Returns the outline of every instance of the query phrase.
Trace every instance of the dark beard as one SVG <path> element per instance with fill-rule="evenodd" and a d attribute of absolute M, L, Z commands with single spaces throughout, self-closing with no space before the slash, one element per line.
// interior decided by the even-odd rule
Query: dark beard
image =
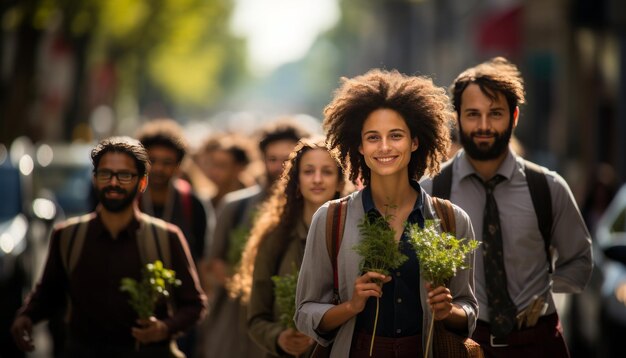
<path fill-rule="evenodd" d="M 508 149 L 508 145 L 513 131 L 512 119 L 509 128 L 503 133 L 499 133 L 492 131 L 476 131 L 470 135 L 466 135 L 459 121 L 459 129 L 460 143 L 469 157 L 475 160 L 482 161 L 494 160 L 502 155 Z M 478 146 L 473 140 L 473 135 L 494 135 L 494 143 L 490 146 Z"/>
<path fill-rule="evenodd" d="M 109 185 L 101 190 L 96 189 L 98 199 L 105 209 L 111 212 L 115 213 L 120 212 L 129 207 L 132 203 L 135 198 L 138 191 L 139 182 L 132 190 L 131 193 L 125 190 L 118 186 L 114 187 Z M 126 195 L 121 199 L 110 199 L 106 198 L 105 194 L 112 191 L 120 193 Z"/>

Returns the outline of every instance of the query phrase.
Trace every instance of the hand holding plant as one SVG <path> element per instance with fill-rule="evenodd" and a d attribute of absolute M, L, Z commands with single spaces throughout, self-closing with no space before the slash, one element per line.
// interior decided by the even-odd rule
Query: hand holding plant
<path fill-rule="evenodd" d="M 295 298 L 298 276 L 298 272 L 297 269 L 295 273 L 282 276 L 275 275 L 271 278 L 274 283 L 274 293 L 279 312 L 280 322 L 285 328 L 295 329 L 295 324 L 293 320 L 295 313 Z"/>
<path fill-rule="evenodd" d="M 362 221 L 358 225 L 362 238 L 361 242 L 354 246 L 354 250 L 362 257 L 361 268 L 361 272 L 375 272 L 389 277 L 389 271 L 400 267 L 408 258 L 399 251 L 398 244 L 395 239 L 395 231 L 390 227 L 389 222 L 390 216 L 371 216 L 365 215 Z M 374 326 L 370 348 L 370 357 L 372 353 L 377 324 L 379 309 L 379 297 L 377 297 L 377 302 Z M 381 285 L 389 280 L 384 281 L 374 278 L 371 281 Z"/>
<path fill-rule="evenodd" d="M 158 260 L 153 263 L 149 263 L 143 268 L 141 281 L 139 282 L 132 278 L 122 278 L 120 286 L 120 290 L 129 294 L 129 304 L 137 314 L 140 320 L 148 322 L 154 315 L 154 311 L 158 300 L 162 297 L 169 297 L 171 287 L 180 286 L 181 282 L 175 276 L 175 271 L 164 268 L 162 262 Z"/>
<path fill-rule="evenodd" d="M 476 240 L 457 239 L 453 234 L 437 231 L 438 221 L 432 220 L 427 220 L 423 229 L 416 225 L 410 225 L 409 230 L 410 241 L 414 248 L 420 264 L 420 270 L 422 277 L 430 283 L 433 288 L 441 286 L 446 286 L 448 282 L 459 270 L 467 268 L 465 257 L 479 246 Z M 428 352 L 432 336 L 434 320 L 431 320 L 428 336 L 426 343 L 426 348 L 424 352 Z"/>

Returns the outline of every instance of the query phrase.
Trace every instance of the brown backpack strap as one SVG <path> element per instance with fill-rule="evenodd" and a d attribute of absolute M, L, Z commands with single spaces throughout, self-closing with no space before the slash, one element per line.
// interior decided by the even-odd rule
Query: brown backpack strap
<path fill-rule="evenodd" d="M 335 302 L 339 299 L 338 293 L 339 289 L 338 284 L 338 274 L 337 259 L 340 246 L 342 241 L 345 223 L 348 202 L 347 197 L 339 200 L 335 200 L 331 201 L 327 212 L 326 225 L 326 246 L 333 269 L 333 287 L 335 295 Z"/>
<path fill-rule="evenodd" d="M 432 196 L 431 201 L 440 220 L 442 231 L 447 232 L 452 234 L 456 234 L 456 224 L 455 219 L 454 210 L 450 201 L 436 197 Z"/>
<path fill-rule="evenodd" d="M 169 240 L 169 235 L 166 222 L 141 212 L 140 221 L 140 226 L 137 235 L 137 242 L 141 260 L 144 264 L 151 263 L 157 260 L 161 260 L 164 266 L 171 269 L 171 256 Z"/>
<path fill-rule="evenodd" d="M 87 230 L 90 222 L 95 216 L 94 212 L 70 219 L 66 223 L 65 227 L 61 229 L 60 236 L 60 250 L 63 266 L 68 274 L 72 272 L 79 259 L 86 236 Z"/>

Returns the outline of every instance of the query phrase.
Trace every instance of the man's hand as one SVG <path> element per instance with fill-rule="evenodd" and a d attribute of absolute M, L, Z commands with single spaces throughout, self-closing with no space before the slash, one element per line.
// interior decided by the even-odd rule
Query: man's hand
<path fill-rule="evenodd" d="M 11 333 L 15 342 L 19 349 L 23 351 L 30 352 L 34 350 L 34 346 L 32 338 L 32 322 L 30 318 L 23 315 L 19 315 L 14 321 L 11 328 Z"/>
<path fill-rule="evenodd" d="M 290 328 L 281 332 L 278 338 L 278 344 L 281 349 L 285 352 L 289 354 L 294 356 L 298 356 L 303 353 L 313 344 L 313 340 L 309 337 L 300 332 Z"/>
<path fill-rule="evenodd" d="M 137 323 L 141 326 L 138 328 L 132 328 L 132 336 L 136 339 L 143 344 L 162 341 L 169 337 L 169 330 L 167 326 L 164 322 L 159 320 L 154 317 L 150 317 L 149 319 L 145 320 L 138 320 Z"/>

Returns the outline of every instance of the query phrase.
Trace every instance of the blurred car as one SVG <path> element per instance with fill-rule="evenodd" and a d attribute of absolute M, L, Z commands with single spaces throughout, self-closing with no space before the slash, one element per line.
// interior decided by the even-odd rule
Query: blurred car
<path fill-rule="evenodd" d="M 34 166 L 32 184 L 35 198 L 49 199 L 55 203 L 57 211 L 53 221 L 59 221 L 67 218 L 84 214 L 92 210 L 94 205 L 91 195 L 92 185 L 91 181 L 92 166 L 89 154 L 94 145 L 89 144 L 60 144 L 40 144 L 37 149 L 37 159 Z"/>
<path fill-rule="evenodd" d="M 601 317 L 602 327 L 600 344 L 608 348 L 607 357 L 626 357 L 626 343 L 624 339 L 626 335 L 626 184 L 624 184 L 618 192 L 600 220 L 596 233 L 597 242 L 604 255 L 601 265 L 604 277 L 601 289 Z"/>
<path fill-rule="evenodd" d="M 572 295 L 565 329 L 573 358 L 580 357 L 626 357 L 626 344 L 623 339 L 626 335 L 626 184 L 623 184 L 598 222 L 593 237 L 592 245 L 594 260 L 594 267 L 591 278 L 587 287 L 581 294 Z"/>
<path fill-rule="evenodd" d="M 24 198 L 23 181 L 19 169 L 12 165 L 5 155 L 4 160 L 0 160 L 0 197 L 2 201 L 0 208 L 0 293 L 0 343 L 0 357 L 17 357 L 24 356 L 17 349 L 9 334 L 9 328 L 12 322 L 15 312 L 21 305 L 23 292 L 29 285 L 29 261 L 27 256 L 29 219 L 24 208 Z"/>

